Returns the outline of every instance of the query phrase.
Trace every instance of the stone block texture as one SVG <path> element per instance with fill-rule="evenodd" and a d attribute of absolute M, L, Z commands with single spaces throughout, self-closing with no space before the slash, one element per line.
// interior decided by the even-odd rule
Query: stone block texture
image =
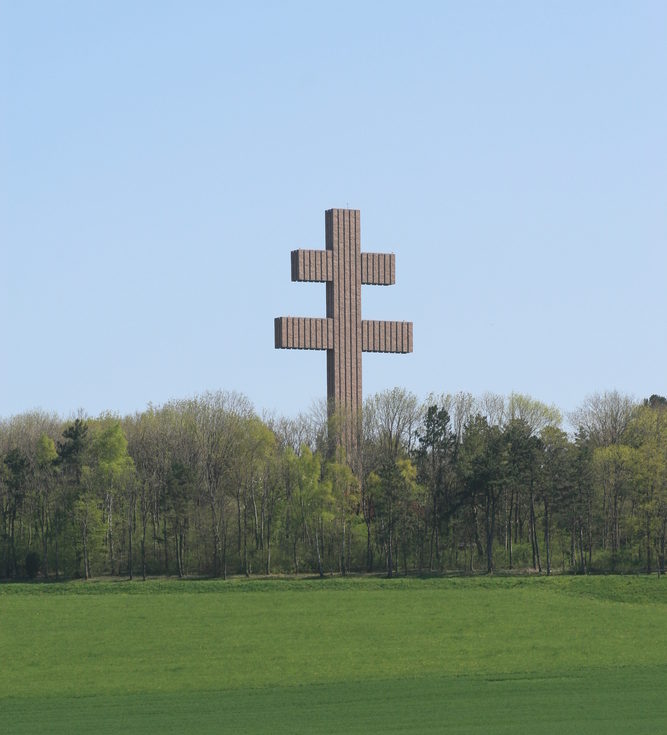
<path fill-rule="evenodd" d="M 412 342 L 413 326 L 411 322 L 395 321 L 362 320 L 362 352 L 412 353 Z"/>
<path fill-rule="evenodd" d="M 333 319 L 326 319 L 295 317 L 277 317 L 275 321 L 275 347 L 286 349 L 304 349 L 327 350 L 333 348 Z"/>
<path fill-rule="evenodd" d="M 395 254 L 371 253 L 361 253 L 361 262 L 362 284 L 367 285 L 391 285 L 395 284 Z"/>
<path fill-rule="evenodd" d="M 331 251 L 311 250 L 296 250 L 291 252 L 291 281 L 322 282 L 332 281 L 333 277 L 333 255 Z"/>

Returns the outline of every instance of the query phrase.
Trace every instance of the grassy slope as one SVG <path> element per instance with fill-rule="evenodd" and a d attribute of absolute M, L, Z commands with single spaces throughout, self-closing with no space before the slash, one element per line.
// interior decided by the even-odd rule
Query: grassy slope
<path fill-rule="evenodd" d="M 667 731 L 667 711 L 664 694 L 667 682 L 667 586 L 656 578 L 608 578 L 383 580 L 375 579 L 288 581 L 101 583 L 0 587 L 0 714 L 4 732 L 253 732 L 292 733 L 338 732 L 567 733 L 654 733 Z"/>

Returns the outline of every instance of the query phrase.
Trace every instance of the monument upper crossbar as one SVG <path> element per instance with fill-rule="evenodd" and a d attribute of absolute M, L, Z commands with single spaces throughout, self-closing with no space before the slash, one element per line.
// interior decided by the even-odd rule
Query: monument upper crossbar
<path fill-rule="evenodd" d="M 276 317 L 275 322 L 275 347 L 285 349 L 314 349 L 327 351 L 327 392 L 329 411 L 339 411 L 345 416 L 347 425 L 360 415 L 362 400 L 362 352 L 410 353 L 413 349 L 413 322 L 361 320 L 361 285 L 391 285 L 395 283 L 395 255 L 384 253 L 360 253 L 360 210 L 332 209 L 325 212 L 325 250 L 296 250 L 291 253 L 291 281 L 320 282 L 326 283 L 326 318 L 290 317 Z M 346 431 L 346 445 L 351 446 L 354 432 Z"/>

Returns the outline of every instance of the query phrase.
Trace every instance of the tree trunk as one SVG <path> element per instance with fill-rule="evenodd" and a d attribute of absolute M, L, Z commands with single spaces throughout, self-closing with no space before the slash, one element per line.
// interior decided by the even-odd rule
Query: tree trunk
<path fill-rule="evenodd" d="M 84 577 L 87 581 L 90 577 L 90 571 L 88 553 L 87 523 L 84 519 L 82 530 L 83 551 L 84 573 Z"/>
<path fill-rule="evenodd" d="M 651 574 L 651 514 L 646 510 L 646 574 Z"/>
<path fill-rule="evenodd" d="M 318 571 L 320 578 L 324 578 L 320 549 L 318 527 L 319 521 L 315 521 L 315 531 L 316 553 L 317 557 Z"/>
<path fill-rule="evenodd" d="M 492 492 L 487 491 L 486 498 L 486 515 L 485 519 L 486 543 L 487 573 L 491 574 L 493 571 L 493 539 L 495 527 L 495 501 Z"/>
<path fill-rule="evenodd" d="M 15 541 L 15 526 L 16 508 L 14 508 L 10 517 L 10 539 L 11 561 L 11 577 L 15 579 L 17 575 L 17 561 Z"/>
<path fill-rule="evenodd" d="M 113 497 L 110 490 L 107 494 L 107 515 L 108 527 L 107 534 L 109 551 L 110 565 L 110 572 L 113 577 L 116 571 L 115 566 L 114 546 L 113 523 Z"/>
<path fill-rule="evenodd" d="M 252 489 L 252 483 L 251 486 L 251 490 L 250 494 L 253 511 L 254 528 L 255 544 L 255 551 L 263 548 L 262 532 L 260 528 L 257 506 L 255 497 L 254 492 Z"/>
<path fill-rule="evenodd" d="M 546 563 L 546 570 L 547 576 L 550 576 L 551 568 L 551 559 L 550 538 L 549 515 L 549 506 L 548 501 L 545 497 L 544 502 L 544 508 L 545 514 L 544 523 Z"/>
<path fill-rule="evenodd" d="M 237 551 L 240 559 L 242 547 L 242 524 L 241 501 L 241 490 L 239 486 L 236 493 L 237 507 L 237 529 L 238 533 L 237 544 Z"/>
<path fill-rule="evenodd" d="M 227 519 L 226 516 L 222 528 L 222 560 L 223 568 L 222 572 L 224 580 L 227 580 L 227 554 L 228 538 Z"/>
<path fill-rule="evenodd" d="M 177 521 L 175 537 L 176 547 L 176 551 L 177 571 L 179 578 L 183 578 L 182 551 L 182 535 L 179 521 L 178 523 Z"/>
<path fill-rule="evenodd" d="M 169 573 L 168 558 L 168 533 L 167 528 L 166 513 L 163 519 L 163 543 L 164 547 L 163 551 L 164 561 L 164 573 L 167 574 Z"/>
<path fill-rule="evenodd" d="M 220 570 L 220 561 L 219 557 L 220 541 L 220 535 L 218 521 L 215 508 L 215 498 L 213 492 L 209 490 L 209 504 L 211 516 L 211 525 L 213 536 L 213 576 L 219 576 Z"/>
<path fill-rule="evenodd" d="M 40 512 L 40 525 L 42 540 L 42 573 L 45 579 L 48 579 L 48 537 L 49 529 L 48 504 L 48 490 L 46 490 L 42 498 L 42 506 Z"/>
<path fill-rule="evenodd" d="M 372 549 L 371 530 L 371 526 L 370 521 L 366 520 L 367 532 L 367 537 L 366 560 L 366 564 L 367 572 L 372 573 L 373 569 L 373 556 Z"/>
<path fill-rule="evenodd" d="M 393 540 L 392 527 L 390 523 L 388 531 L 388 540 L 387 563 L 387 569 L 388 577 L 392 579 L 393 573 L 393 559 L 392 550 Z"/>
<path fill-rule="evenodd" d="M 592 499 L 589 494 L 587 506 L 587 530 L 588 552 L 588 556 L 587 575 L 592 565 L 592 548 L 593 544 L 592 533 Z"/>
<path fill-rule="evenodd" d="M 346 576 L 346 565 L 345 561 L 346 545 L 346 525 L 345 518 L 343 518 L 342 525 L 342 541 L 340 559 L 340 570 L 341 576 Z"/>
<path fill-rule="evenodd" d="M 511 490 L 508 511 L 506 531 L 506 548 L 508 556 L 508 566 L 511 571 L 513 563 L 512 558 L 513 545 L 512 534 L 512 516 L 514 504 L 514 489 Z"/>
<path fill-rule="evenodd" d="M 156 501 L 153 511 L 151 521 L 152 519 L 153 533 L 153 562 L 157 564 L 159 561 L 159 556 L 157 543 L 159 538 L 159 524 L 158 505 Z"/>
<path fill-rule="evenodd" d="M 250 577 L 249 559 L 248 555 L 247 540 L 247 505 L 244 500 L 243 523 L 243 557 L 244 573 L 246 577 Z"/>
<path fill-rule="evenodd" d="M 534 496 L 531 488 L 530 497 L 530 516 L 531 538 L 533 549 L 533 568 L 535 568 L 541 573 L 542 571 L 540 557 L 538 540 L 536 530 L 536 521 L 534 505 Z"/>
<path fill-rule="evenodd" d="M 146 579 L 146 531 L 147 521 L 146 517 L 142 517 L 142 529 L 141 552 L 142 576 L 143 581 L 147 580 Z"/>
<path fill-rule="evenodd" d="M 130 514 L 128 525 L 128 565 L 129 577 L 131 581 L 133 578 L 133 555 L 132 538 L 133 534 L 132 519 L 132 510 L 130 509 Z"/>
<path fill-rule="evenodd" d="M 617 554 L 620 547 L 620 535 L 618 513 L 618 494 L 615 490 L 614 494 L 612 528 L 612 550 L 613 554 Z"/>
<path fill-rule="evenodd" d="M 56 524 L 55 543 L 55 578 L 57 582 L 59 579 L 59 523 Z"/>

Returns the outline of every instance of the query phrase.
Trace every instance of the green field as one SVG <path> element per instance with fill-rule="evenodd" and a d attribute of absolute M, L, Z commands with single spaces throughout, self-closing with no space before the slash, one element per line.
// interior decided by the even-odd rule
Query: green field
<path fill-rule="evenodd" d="M 277 580 L 105 582 L 0 586 L 0 731 L 4 733 L 422 733 L 667 733 L 667 580 L 643 577 L 506 578 Z"/>

